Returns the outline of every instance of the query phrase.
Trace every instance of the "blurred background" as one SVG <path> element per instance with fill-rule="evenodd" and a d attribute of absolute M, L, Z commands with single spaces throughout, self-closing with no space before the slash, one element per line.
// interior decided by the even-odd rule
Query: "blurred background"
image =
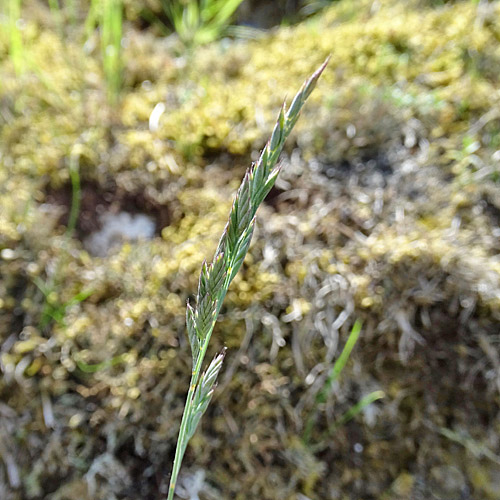
<path fill-rule="evenodd" d="M 177 492 L 182 499 L 495 500 L 500 492 L 500 1 L 378 0 L 2 0 L 0 7 L 0 494 L 1 500 L 150 500 L 165 498 L 191 366 L 191 355 L 185 332 L 185 304 L 196 292 L 201 262 L 212 257 L 240 180 L 267 140 L 284 97 L 290 97 L 329 53 L 331 60 L 284 149 L 281 178 L 260 210 L 251 250 L 227 297 L 213 337 L 210 355 L 227 345 L 228 352 L 213 401 L 187 451 Z"/>

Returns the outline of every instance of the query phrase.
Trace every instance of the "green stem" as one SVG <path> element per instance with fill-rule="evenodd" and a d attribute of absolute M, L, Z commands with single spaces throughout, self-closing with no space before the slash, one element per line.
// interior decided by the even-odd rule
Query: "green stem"
<path fill-rule="evenodd" d="M 197 358 L 196 364 L 192 373 L 189 390 L 187 396 L 179 432 L 173 466 L 171 476 L 167 500 L 173 500 L 178 476 L 184 455 L 187 447 L 186 432 L 186 426 L 190 416 L 192 408 L 192 400 L 196 386 L 198 382 L 201 371 L 201 367 L 203 362 L 216 321 L 215 319 L 204 341 L 203 345 Z M 217 318 L 218 314 L 215 317 Z"/>
<path fill-rule="evenodd" d="M 79 153 L 72 153 L 70 159 L 70 164 L 69 168 L 72 190 L 72 196 L 70 212 L 66 232 L 67 240 L 71 237 L 76 227 L 80 211 L 81 197 L 81 191 L 79 169 Z"/>
<path fill-rule="evenodd" d="M 191 409 L 191 403 L 194 392 L 195 385 L 192 383 L 195 376 L 195 372 L 193 372 L 187 397 L 181 422 L 177 443 L 174 461 L 171 476 L 167 500 L 173 500 L 178 476 L 186 448 L 184 441 L 186 432 L 186 424 L 188 420 Z"/>

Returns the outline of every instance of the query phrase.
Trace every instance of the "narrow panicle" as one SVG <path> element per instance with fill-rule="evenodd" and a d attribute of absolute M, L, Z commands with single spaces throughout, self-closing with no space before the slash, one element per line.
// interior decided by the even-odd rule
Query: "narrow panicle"
<path fill-rule="evenodd" d="M 248 251 L 255 227 L 257 210 L 273 186 L 281 169 L 278 158 L 307 98 L 311 93 L 328 62 L 328 58 L 303 85 L 293 100 L 288 112 L 283 104 L 269 140 L 266 144 L 258 160 L 247 170 L 233 202 L 227 223 L 218 244 L 212 263 L 208 264 L 204 261 L 200 275 L 197 298 L 195 308 L 187 303 L 186 320 L 188 338 L 191 346 L 193 361 L 192 375 L 179 433 L 167 500 L 173 500 L 177 479 L 188 442 L 193 435 L 214 393 L 217 377 L 221 369 L 225 354 L 225 349 L 215 356 L 205 372 L 201 373 L 203 363 L 215 323 L 226 294 L 231 283 L 242 264 Z"/>

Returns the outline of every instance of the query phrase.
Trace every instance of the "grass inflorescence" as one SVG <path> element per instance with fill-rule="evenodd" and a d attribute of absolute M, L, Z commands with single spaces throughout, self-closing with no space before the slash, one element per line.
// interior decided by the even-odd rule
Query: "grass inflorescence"
<path fill-rule="evenodd" d="M 168 500 L 173 499 L 176 484 L 182 461 L 187 445 L 210 401 L 214 391 L 218 374 L 225 356 L 225 350 L 216 355 L 205 372 L 201 374 L 202 365 L 217 318 L 229 287 L 242 264 L 250 244 L 255 225 L 257 210 L 275 183 L 281 168 L 277 163 L 285 142 L 298 119 L 301 110 L 328 62 L 328 58 L 303 85 L 293 100 L 289 109 L 283 105 L 270 139 L 263 150 L 258 161 L 247 171 L 238 190 L 230 212 L 229 217 L 211 264 L 203 263 L 199 281 L 198 291 L 195 307 L 187 303 L 186 320 L 187 331 L 192 353 L 193 367 L 192 375 L 179 432 L 169 489 Z"/>

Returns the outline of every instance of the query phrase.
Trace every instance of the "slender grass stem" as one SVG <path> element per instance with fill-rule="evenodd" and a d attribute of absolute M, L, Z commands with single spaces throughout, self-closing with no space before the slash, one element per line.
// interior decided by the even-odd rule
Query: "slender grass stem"
<path fill-rule="evenodd" d="M 195 308 L 187 303 L 186 320 L 188 338 L 191 346 L 193 362 L 193 370 L 180 427 L 170 482 L 167 500 L 173 500 L 179 473 L 187 445 L 210 401 L 216 386 L 216 380 L 224 358 L 225 350 L 215 356 L 205 372 L 201 374 L 202 366 L 219 312 L 231 282 L 242 264 L 249 247 L 254 229 L 257 210 L 273 186 L 280 171 L 280 167 L 276 165 L 285 142 L 297 120 L 304 104 L 314 88 L 329 59 L 327 59 L 320 67 L 303 85 L 293 100 L 289 110 L 283 105 L 270 139 L 263 150 L 259 159 L 246 173 L 236 195 L 229 215 L 229 219 L 220 240 L 211 264 L 203 263 L 199 281 L 198 291 Z"/>
<path fill-rule="evenodd" d="M 177 479 L 187 445 L 187 441 L 184 445 L 184 438 L 186 431 L 186 426 L 189 419 L 192 408 L 192 400 L 201 370 L 202 363 L 206 353 L 213 328 L 215 325 L 215 320 L 212 327 L 212 328 L 207 336 L 207 340 L 204 344 L 192 373 L 189 389 L 183 413 L 173 465 L 171 476 L 172 479 L 169 486 L 168 500 L 174 499 L 173 498 Z"/>
<path fill-rule="evenodd" d="M 81 191 L 79 169 L 79 154 L 73 152 L 70 157 L 69 171 L 72 189 L 72 195 L 70 211 L 66 232 L 68 238 L 72 236 L 76 226 L 80 212 L 81 196 Z"/>

